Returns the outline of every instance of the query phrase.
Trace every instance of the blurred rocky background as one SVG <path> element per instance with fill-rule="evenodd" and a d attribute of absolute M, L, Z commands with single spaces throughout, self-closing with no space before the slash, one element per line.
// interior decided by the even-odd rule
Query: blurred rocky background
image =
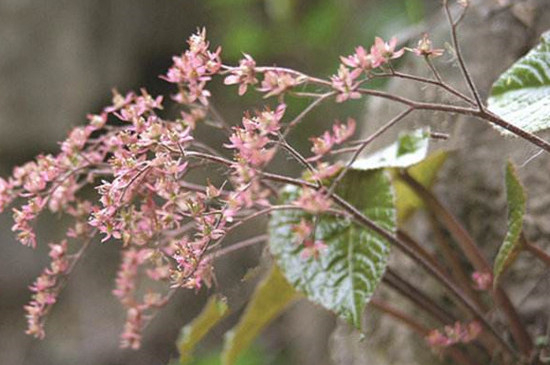
<path fill-rule="evenodd" d="M 5 177 L 14 165 L 23 163 L 37 154 L 54 152 L 71 127 L 84 123 L 86 113 L 97 112 L 110 101 L 110 90 L 115 87 L 122 92 L 144 86 L 152 93 L 169 92 L 168 85 L 157 78 L 171 64 L 171 56 L 184 50 L 186 38 L 199 27 L 206 26 L 212 45 L 223 45 L 224 62 L 236 62 L 243 52 L 252 54 L 260 63 L 291 66 L 313 74 L 327 76 L 335 72 L 339 54 L 350 54 L 356 44 L 370 45 L 375 35 L 387 37 L 394 34 L 418 32 L 412 25 L 418 25 L 436 2 L 419 0 L 209 0 L 52 0 L 48 1 L 16 0 L 0 0 L 0 173 Z M 180 293 L 156 319 L 146 333 L 143 347 L 140 351 L 120 350 L 118 345 L 125 314 L 111 294 L 118 258 L 118 243 L 95 244 L 78 267 L 48 320 L 46 339 L 39 341 L 24 335 L 25 325 L 23 306 L 30 298 L 28 286 L 47 264 L 47 243 L 60 238 L 59 224 L 53 216 L 39 221 L 39 246 L 35 251 L 17 244 L 10 233 L 11 220 L 9 212 L 0 217 L 0 364 L 14 365 L 115 364 L 165 364 L 175 352 L 174 342 L 179 328 L 198 313 L 207 293 Z M 327 343 L 334 321 L 326 312 L 301 302 L 278 323 L 272 326 L 258 343 L 254 364 L 328 364 Z M 256 263 L 261 247 L 227 258 L 219 267 L 224 287 L 218 288 L 242 306 L 250 289 L 238 281 Z M 236 98 L 236 89 L 221 94 L 214 91 L 214 103 L 230 120 L 239 121 L 243 110 L 259 105 L 258 98 Z M 312 115 L 301 138 L 319 129 L 337 112 L 361 114 L 363 103 L 351 104 L 335 111 L 328 107 Z M 225 328 L 220 328 L 212 337 L 204 352 L 215 352 Z"/>

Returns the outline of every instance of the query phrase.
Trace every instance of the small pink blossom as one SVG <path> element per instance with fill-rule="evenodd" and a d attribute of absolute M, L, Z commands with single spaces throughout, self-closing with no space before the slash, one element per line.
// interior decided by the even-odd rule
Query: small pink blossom
<path fill-rule="evenodd" d="M 136 350 L 140 348 L 142 336 L 143 318 L 142 312 L 139 308 L 133 307 L 128 309 L 126 321 L 124 327 L 124 331 L 121 335 L 121 348 L 130 348 Z"/>
<path fill-rule="evenodd" d="M 307 259 L 312 258 L 316 260 L 317 260 L 322 253 L 323 251 L 327 249 L 327 246 L 323 241 L 319 240 L 314 241 L 310 240 L 306 240 L 303 244 L 303 248 L 299 256 L 303 259 Z"/>
<path fill-rule="evenodd" d="M 105 108 L 104 107 L 104 112 L 108 114 L 119 110 L 130 103 L 131 103 L 135 96 L 134 92 L 130 92 L 123 96 L 115 89 L 113 89 L 112 92 L 113 95 L 112 100 L 112 105 Z"/>
<path fill-rule="evenodd" d="M 444 333 L 436 329 L 430 331 L 426 339 L 430 346 L 436 350 L 454 345 L 460 343 L 468 343 L 475 340 L 478 337 L 482 330 L 481 325 L 476 320 L 464 325 L 457 321 L 453 326 L 449 325 L 444 327 Z"/>
<path fill-rule="evenodd" d="M 474 288 L 481 291 L 485 291 L 490 289 L 492 287 L 493 283 L 493 275 L 489 272 L 477 272 L 477 271 L 472 274 L 472 279 L 474 282 Z"/>
<path fill-rule="evenodd" d="M 311 149 L 315 156 L 320 157 L 324 155 L 330 151 L 335 143 L 334 138 L 329 131 L 325 131 L 320 137 L 314 137 L 310 139 L 313 145 Z"/>
<path fill-rule="evenodd" d="M 438 57 L 444 54 L 444 49 L 435 49 L 432 47 L 432 43 L 427 33 L 424 33 L 423 38 L 419 40 L 418 44 L 416 48 L 412 49 L 412 52 L 418 56 L 427 57 Z"/>
<path fill-rule="evenodd" d="M 324 212 L 331 208 L 331 202 L 330 200 L 323 191 L 304 187 L 301 192 L 300 196 L 293 204 L 301 208 L 305 211 L 309 213 L 316 214 Z"/>
<path fill-rule="evenodd" d="M 354 119 L 348 118 L 346 125 L 338 122 L 333 125 L 333 130 L 334 142 L 337 144 L 341 144 L 349 138 L 355 133 L 356 123 Z"/>
<path fill-rule="evenodd" d="M 382 38 L 376 36 L 374 45 L 371 48 L 371 54 L 373 58 L 373 66 L 378 67 L 386 63 L 391 59 L 395 59 L 400 57 L 404 54 L 404 49 L 396 51 L 395 48 L 397 44 L 397 37 L 392 37 L 389 42 L 384 42 Z"/>
<path fill-rule="evenodd" d="M 360 84 L 354 81 L 358 78 L 362 71 L 361 69 L 354 69 L 351 73 L 348 68 L 341 64 L 337 74 L 332 76 L 331 77 L 332 88 L 339 92 L 336 98 L 336 102 L 340 103 L 346 100 L 351 99 L 359 99 L 362 95 L 357 91 L 356 91 Z"/>
<path fill-rule="evenodd" d="M 248 85 L 254 85 L 258 83 L 255 71 L 256 63 L 252 57 L 248 54 L 244 54 L 244 58 L 239 61 L 239 67 L 231 70 L 231 75 L 227 76 L 224 80 L 224 84 L 228 85 L 239 84 L 238 94 L 243 95 L 246 93 Z"/>
<path fill-rule="evenodd" d="M 310 179 L 316 180 L 323 180 L 335 176 L 343 167 L 342 162 L 337 162 L 333 164 L 330 164 L 326 162 L 321 162 L 317 164 L 315 173 L 311 173 Z"/>
<path fill-rule="evenodd" d="M 15 197 L 15 195 L 12 190 L 13 188 L 13 183 L 0 177 L 0 213 L 3 212 L 6 207 L 12 202 Z"/>
<path fill-rule="evenodd" d="M 308 222 L 301 218 L 300 223 L 292 226 L 292 231 L 296 237 L 296 241 L 298 244 L 302 244 L 307 238 L 309 238 L 313 230 L 313 225 L 309 222 Z"/>
<path fill-rule="evenodd" d="M 290 74 L 285 72 L 279 71 L 268 71 L 264 73 L 264 78 L 261 83 L 261 87 L 257 90 L 265 94 L 263 98 L 279 95 L 298 85 L 300 81 Z"/>
<path fill-rule="evenodd" d="M 369 54 L 367 52 L 362 46 L 358 46 L 355 51 L 355 53 L 347 57 L 340 57 L 343 64 L 354 69 L 359 69 L 363 71 L 368 72 L 374 68 L 374 61 L 373 57 Z"/>

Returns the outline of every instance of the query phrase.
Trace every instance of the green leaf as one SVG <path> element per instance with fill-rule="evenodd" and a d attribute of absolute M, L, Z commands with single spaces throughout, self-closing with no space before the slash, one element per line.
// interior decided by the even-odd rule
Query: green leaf
<path fill-rule="evenodd" d="M 197 343 L 222 319 L 227 315 L 229 311 L 225 298 L 217 296 L 211 296 L 201 313 L 189 324 L 184 327 L 181 332 L 177 344 L 180 355 L 179 362 L 181 364 L 187 364 L 192 358 L 192 353 Z"/>
<path fill-rule="evenodd" d="M 536 132 L 550 127 L 550 31 L 542 35 L 540 44 L 533 49 L 525 56 L 519 60 L 500 76 L 493 86 L 488 102 L 489 109 L 506 121 L 529 132 Z M 505 135 L 510 133 L 501 128 L 497 128 Z"/>
<path fill-rule="evenodd" d="M 266 326 L 282 312 L 298 295 L 291 285 L 285 279 L 276 265 L 274 265 L 268 275 L 257 287 L 247 307 L 238 324 L 230 331 L 225 335 L 224 346 L 222 354 L 222 365 L 231 365 L 235 364 L 240 354 L 247 349 L 254 339 L 258 336 L 262 329 Z"/>
<path fill-rule="evenodd" d="M 523 249 L 520 237 L 523 225 L 523 220 L 526 204 L 526 197 L 523 187 L 520 182 L 515 169 L 512 163 L 508 161 L 506 172 L 506 188 L 508 208 L 508 229 L 504 241 L 499 250 L 494 263 L 494 284 L 496 285 L 498 279 L 501 275 L 515 260 L 519 252 Z"/>
<path fill-rule="evenodd" d="M 317 258 L 311 257 L 306 259 L 301 256 L 302 247 L 297 244 L 292 228 L 302 220 L 313 221 L 314 217 L 300 210 L 285 210 L 273 212 L 269 223 L 270 249 L 285 276 L 293 286 L 304 293 L 308 299 L 334 312 L 356 327 L 360 327 L 362 311 L 380 282 L 386 267 L 391 245 L 379 235 L 354 223 L 349 219 L 327 215 L 320 215 L 315 228 L 315 239 L 324 241 L 327 247 Z M 338 186 L 336 192 L 384 229 L 394 232 L 395 228 L 395 213 L 391 183 L 382 169 L 366 171 L 350 170 Z M 284 189 L 281 198 L 283 203 L 293 202 L 300 194 L 300 188 L 289 186 Z"/>
<path fill-rule="evenodd" d="M 412 177 L 426 188 L 431 189 L 437 178 L 438 173 L 448 157 L 448 152 L 444 151 L 438 151 L 431 154 L 422 161 L 408 168 L 407 171 Z M 405 183 L 399 179 L 394 179 L 393 183 L 395 191 L 396 199 L 397 219 L 400 224 L 407 220 L 415 210 L 424 207 L 423 200 Z"/>
<path fill-rule="evenodd" d="M 388 167 L 397 167 L 404 168 L 415 164 L 423 160 L 427 156 L 430 134 L 429 128 L 422 128 L 409 133 L 400 134 L 397 142 L 364 158 L 356 160 L 352 165 L 352 169 L 367 170 Z"/>

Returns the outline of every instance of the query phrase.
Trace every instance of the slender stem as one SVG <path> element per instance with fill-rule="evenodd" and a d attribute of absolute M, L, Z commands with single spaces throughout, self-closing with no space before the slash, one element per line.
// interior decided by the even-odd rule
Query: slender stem
<path fill-rule="evenodd" d="M 429 110 L 438 111 L 470 116 L 486 121 L 499 126 L 507 130 L 513 134 L 526 140 L 550 153 L 550 143 L 533 134 L 505 121 L 487 110 L 478 110 L 470 108 L 438 103 L 433 103 L 419 102 L 403 97 L 391 94 L 386 92 L 375 90 L 361 88 L 356 90 L 362 94 L 369 95 L 386 99 L 406 105 L 416 110 Z"/>
<path fill-rule="evenodd" d="M 541 138 L 514 125 L 505 121 L 499 117 L 489 111 L 485 110 L 484 111 L 478 112 L 476 116 L 492 123 L 507 130 L 513 134 L 522 138 L 550 153 L 550 144 L 546 141 Z"/>
<path fill-rule="evenodd" d="M 272 66 L 272 67 L 266 66 L 268 67 L 256 67 L 254 71 L 261 72 L 272 71 L 285 73 L 293 75 L 303 79 L 304 81 L 321 85 L 326 86 L 331 86 L 331 82 L 327 80 L 322 79 L 310 76 L 306 74 L 289 68 Z"/>
<path fill-rule="evenodd" d="M 388 267 L 385 275 L 382 281 L 418 306 L 417 307 L 427 313 L 442 324 L 453 324 L 457 318 L 436 303 L 436 302 L 426 295 L 423 291 L 409 283 L 392 269 Z"/>
<path fill-rule="evenodd" d="M 543 262 L 548 266 L 550 266 L 550 254 L 546 253 L 544 250 L 528 241 L 523 234 L 522 234 L 520 238 L 522 241 L 524 248 L 532 254 Z"/>
<path fill-rule="evenodd" d="M 422 337 L 424 337 L 428 335 L 430 331 L 429 329 L 405 313 L 391 306 L 383 301 L 376 298 L 372 298 L 369 304 L 381 311 L 400 321 Z"/>
<path fill-rule="evenodd" d="M 445 225 L 457 242 L 465 255 L 478 272 L 492 272 L 491 266 L 485 258 L 471 236 L 459 222 L 457 218 L 427 189 L 410 176 L 406 171 L 402 171 L 400 176 L 404 182 L 418 194 L 432 211 Z M 531 339 L 511 301 L 501 287 L 497 286 L 492 294 L 495 301 L 503 311 L 507 318 L 511 327 L 511 332 L 516 342 L 523 353 L 529 355 L 533 347 Z"/>
<path fill-rule="evenodd" d="M 443 82 L 441 77 L 434 64 L 429 56 L 425 56 L 424 58 L 428 66 L 432 72 L 437 81 L 442 84 Z"/>
<path fill-rule="evenodd" d="M 396 71 L 392 72 L 393 73 L 376 74 L 372 76 L 373 78 L 390 77 L 395 77 L 403 79 L 406 79 L 422 83 L 429 84 L 439 87 L 456 96 L 460 99 L 470 104 L 475 105 L 475 101 L 441 80 L 435 80 L 414 75 L 412 75 Z"/>
<path fill-rule="evenodd" d="M 287 150 L 290 154 L 292 156 L 301 164 L 311 172 L 312 173 L 316 175 L 317 171 L 314 166 L 312 166 L 306 158 L 305 158 L 295 149 L 287 142 L 283 135 L 279 133 L 278 135 L 279 137 L 279 141 L 283 148 Z M 317 181 L 317 185 L 321 186 L 321 182 Z"/>
<path fill-rule="evenodd" d="M 398 228 L 397 233 L 397 238 L 403 241 L 409 245 L 412 249 L 416 251 L 421 255 L 435 267 L 443 273 L 447 273 L 447 270 L 441 266 L 434 255 L 429 252 L 421 245 L 416 241 L 408 234 Z"/>
<path fill-rule="evenodd" d="M 460 262 L 460 258 L 451 246 L 449 242 L 445 239 L 444 235 L 434 214 L 430 211 L 429 216 L 430 223 L 434 236 L 434 240 L 440 250 L 445 261 L 450 268 L 452 275 L 458 283 L 469 296 L 476 304 L 482 311 L 484 308 L 477 292 L 472 287 L 472 282 L 466 274 Z"/>
<path fill-rule="evenodd" d="M 262 234 L 239 242 L 223 248 L 216 251 L 207 256 L 210 258 L 217 258 L 233 252 L 265 241 L 270 237 L 266 234 Z"/>
<path fill-rule="evenodd" d="M 335 92 L 329 92 L 320 96 L 303 110 L 290 122 L 288 124 L 287 128 L 285 129 L 284 136 L 286 137 L 291 130 L 311 111 L 325 100 L 336 94 Z"/>
<path fill-rule="evenodd" d="M 460 69 L 467 84 L 476 101 L 476 103 L 480 111 L 485 110 L 478 91 L 470 75 L 463 59 L 459 43 L 458 41 L 456 29 L 462 18 L 465 13 L 461 14 L 460 18 L 455 22 L 452 17 L 449 7 L 448 0 L 443 0 L 445 12 L 451 28 L 451 36 L 453 45 Z"/>

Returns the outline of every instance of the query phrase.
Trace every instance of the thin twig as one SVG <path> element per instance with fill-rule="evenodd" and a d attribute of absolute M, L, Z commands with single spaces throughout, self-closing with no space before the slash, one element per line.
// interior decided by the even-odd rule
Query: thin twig
<path fill-rule="evenodd" d="M 484 107 L 482 102 L 478 91 L 470 75 L 464 61 L 459 44 L 456 31 L 457 27 L 465 13 L 466 9 L 465 8 L 463 12 L 457 21 L 455 22 L 452 17 L 449 7 L 448 0 L 444 0 L 443 2 L 446 15 L 450 25 L 451 29 L 451 36 L 453 45 L 460 69 L 467 84 L 476 101 L 476 103 L 480 111 L 484 111 Z"/>
<path fill-rule="evenodd" d="M 393 270 L 389 266 L 383 279 L 383 282 L 413 302 L 420 309 L 427 313 L 442 324 L 446 325 L 454 323 L 456 321 L 456 317 L 437 304 L 437 303 L 416 286 L 414 286 L 408 282 Z"/>
<path fill-rule="evenodd" d="M 389 315 L 394 318 L 398 320 L 404 324 L 418 334 L 423 337 L 427 336 L 430 331 L 427 327 L 421 324 L 410 316 L 403 312 L 391 306 L 383 301 L 376 298 L 372 298 L 370 302 L 371 305 L 384 313 Z"/>
<path fill-rule="evenodd" d="M 262 234 L 239 242 L 223 248 L 211 253 L 206 257 L 211 258 L 217 258 L 238 250 L 260 243 L 268 240 L 269 236 L 266 234 Z"/>

